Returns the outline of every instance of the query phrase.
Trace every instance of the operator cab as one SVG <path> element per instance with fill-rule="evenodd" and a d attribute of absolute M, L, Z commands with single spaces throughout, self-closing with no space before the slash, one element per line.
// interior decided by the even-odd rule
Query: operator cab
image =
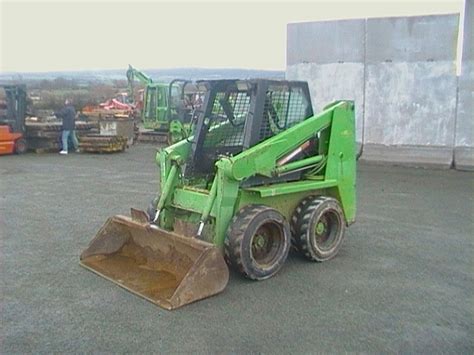
<path fill-rule="evenodd" d="M 202 109 L 199 115 L 192 144 L 192 152 L 186 170 L 195 173 L 212 174 L 214 170 L 214 165 L 220 156 L 233 156 L 283 131 L 313 115 L 312 107 L 307 82 L 256 79 L 254 80 L 214 80 L 205 82 L 207 88 Z"/>

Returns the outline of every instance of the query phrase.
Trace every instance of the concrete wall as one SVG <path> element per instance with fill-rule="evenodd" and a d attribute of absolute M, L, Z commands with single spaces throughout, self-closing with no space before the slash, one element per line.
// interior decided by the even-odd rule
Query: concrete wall
<path fill-rule="evenodd" d="M 455 64 L 458 29 L 458 16 L 454 15 L 367 19 L 366 66 L 367 76 L 365 98 L 365 116 L 364 159 L 391 162 L 401 162 L 417 165 L 438 165 L 450 168 L 452 161 L 452 148 L 455 128 L 457 81 Z"/>
<path fill-rule="evenodd" d="M 464 27 L 463 56 L 462 55 L 461 73 L 459 80 L 456 131 L 454 158 L 454 164 L 457 169 L 468 170 L 474 170 L 474 99 L 474 40 L 473 33 L 474 19 L 473 0 L 466 0 Z"/>
<path fill-rule="evenodd" d="M 315 111 L 319 111 L 324 105 L 335 99 L 352 99 L 356 101 L 358 142 L 363 144 L 362 159 L 367 160 L 418 165 L 434 165 L 449 168 L 453 162 L 454 142 L 466 142 L 472 149 L 472 64 L 470 74 L 470 89 L 463 91 L 463 111 L 456 110 L 457 96 L 457 80 L 455 68 L 459 15 L 452 15 L 365 19 L 292 24 L 288 25 L 287 79 L 308 80 L 313 98 Z M 456 125 L 456 112 L 471 116 L 471 120 L 461 119 L 468 125 Z M 459 143 L 459 147 L 465 149 L 464 143 Z"/>
<path fill-rule="evenodd" d="M 363 140 L 364 63 L 365 52 L 365 20 L 343 20 L 339 21 L 317 22 L 294 24 L 288 24 L 287 45 L 287 80 L 307 80 L 312 97 L 314 112 L 319 112 L 328 104 L 335 100 L 344 99 L 354 100 L 357 104 L 356 109 L 356 138 L 361 148 Z"/>

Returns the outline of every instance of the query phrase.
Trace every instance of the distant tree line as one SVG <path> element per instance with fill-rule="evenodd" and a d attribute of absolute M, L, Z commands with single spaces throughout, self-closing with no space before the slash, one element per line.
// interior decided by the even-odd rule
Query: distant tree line
<path fill-rule="evenodd" d="M 31 81 L 27 83 L 28 90 L 31 96 L 39 97 L 33 101 L 33 109 L 50 110 L 56 110 L 63 106 L 66 99 L 71 99 L 77 111 L 88 105 L 96 105 L 113 97 L 119 92 L 127 91 L 127 84 L 126 80 L 113 80 L 108 83 L 97 81 L 86 82 L 73 79 L 59 77 L 51 80 L 46 79 Z"/>

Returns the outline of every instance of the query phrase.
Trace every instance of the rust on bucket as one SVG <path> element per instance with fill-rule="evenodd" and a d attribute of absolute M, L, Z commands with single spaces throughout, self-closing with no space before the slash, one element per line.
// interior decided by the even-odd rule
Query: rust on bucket
<path fill-rule="evenodd" d="M 174 309 L 195 301 L 209 297 L 223 291 L 228 281 L 229 275 L 228 269 L 220 250 L 213 245 L 194 238 L 185 237 L 156 227 L 152 228 L 145 223 L 123 216 L 114 216 L 106 222 L 81 256 L 81 265 L 134 293 L 166 309 Z"/>

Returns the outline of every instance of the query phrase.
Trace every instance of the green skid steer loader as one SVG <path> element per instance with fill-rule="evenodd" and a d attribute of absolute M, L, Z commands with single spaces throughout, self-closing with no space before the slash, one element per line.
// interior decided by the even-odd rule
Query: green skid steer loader
<path fill-rule="evenodd" d="M 322 262 L 331 259 L 339 252 L 346 227 L 355 221 L 356 201 L 355 181 L 356 169 L 354 104 L 349 101 L 334 102 L 314 116 L 306 82 L 262 80 L 213 80 L 206 82 L 206 94 L 193 136 L 161 150 L 156 159 L 160 169 L 160 194 L 154 199 L 146 212 L 132 209 L 131 217 L 115 216 L 108 220 L 80 257 L 81 265 L 160 306 L 170 310 L 216 294 L 225 288 L 229 278 L 228 265 L 246 277 L 255 280 L 267 279 L 278 272 L 287 258 L 291 245 L 309 260 Z"/>

